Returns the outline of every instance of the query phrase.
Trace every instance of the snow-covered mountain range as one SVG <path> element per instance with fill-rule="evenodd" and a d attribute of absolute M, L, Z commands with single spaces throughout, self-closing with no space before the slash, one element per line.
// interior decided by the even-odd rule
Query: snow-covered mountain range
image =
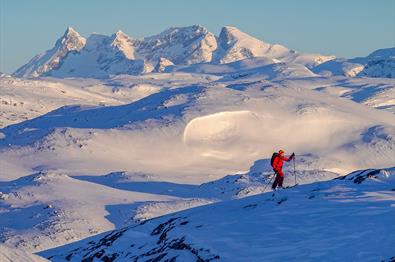
<path fill-rule="evenodd" d="M 233 27 L 224 27 L 218 37 L 200 26 L 167 29 L 162 34 L 135 40 L 120 31 L 111 36 L 92 34 L 87 40 L 70 27 L 57 42 L 54 48 L 34 58 L 12 76 L 0 75 L 0 261 L 186 261 L 317 261 L 393 261 L 395 186 L 395 80 L 393 76 L 393 48 L 379 50 L 364 58 L 347 59 L 299 53 L 277 44 L 269 44 L 252 37 Z M 285 186 L 297 186 L 273 193 L 269 185 L 273 175 L 270 160 L 271 154 L 280 148 L 296 154 L 296 162 L 284 164 Z"/>
<path fill-rule="evenodd" d="M 69 27 L 61 38 L 56 43 L 54 48 L 35 57 L 28 63 L 16 71 L 14 75 L 20 77 L 35 77 L 45 75 L 63 77 L 68 76 L 91 77 L 103 77 L 113 74 L 138 74 L 156 71 L 163 71 L 163 67 L 171 65 L 187 65 L 201 63 L 229 63 L 253 57 L 263 57 L 273 59 L 272 63 L 278 62 L 297 63 L 312 67 L 335 57 L 315 54 L 302 54 L 278 44 L 268 44 L 245 33 L 234 27 L 223 27 L 218 37 L 201 26 L 196 26 L 170 28 L 159 34 L 141 39 L 131 38 L 121 31 L 109 36 L 93 34 L 86 39 L 82 37 L 73 29 Z"/>
<path fill-rule="evenodd" d="M 186 27 L 176 27 L 168 29 L 159 34 L 141 39 L 131 38 L 121 31 L 109 36 L 97 34 L 93 34 L 86 39 L 73 29 L 69 27 L 52 49 L 36 56 L 30 61 L 15 72 L 13 76 L 22 77 L 32 77 L 45 76 L 68 77 L 72 76 L 101 78 L 119 74 L 139 74 L 151 72 L 162 72 L 168 67 L 173 67 L 204 63 L 215 64 L 225 64 L 249 58 L 269 58 L 271 63 L 299 64 L 304 66 L 316 73 L 327 75 L 344 75 L 350 77 L 356 76 L 383 77 L 395 77 L 394 48 L 378 50 L 364 58 L 345 59 L 316 54 L 304 54 L 277 44 L 270 44 L 253 37 L 241 31 L 235 27 L 227 26 L 223 27 L 218 37 L 200 25 Z"/>

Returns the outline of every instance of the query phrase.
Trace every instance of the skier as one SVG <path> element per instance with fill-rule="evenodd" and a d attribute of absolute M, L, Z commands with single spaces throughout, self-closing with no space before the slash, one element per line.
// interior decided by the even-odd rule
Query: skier
<path fill-rule="evenodd" d="M 288 158 L 284 156 L 284 152 L 283 150 L 279 150 L 279 152 L 273 154 L 271 163 L 273 168 L 274 173 L 275 171 L 276 177 L 274 182 L 272 185 L 272 189 L 274 190 L 278 187 L 283 187 L 284 175 L 283 170 L 282 172 L 283 161 L 287 161 L 288 162 L 292 160 L 295 156 L 294 152 L 293 154 Z"/>

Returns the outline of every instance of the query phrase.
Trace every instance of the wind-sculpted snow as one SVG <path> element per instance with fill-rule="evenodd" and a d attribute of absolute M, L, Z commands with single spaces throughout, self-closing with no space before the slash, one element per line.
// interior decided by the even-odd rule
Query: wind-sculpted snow
<path fill-rule="evenodd" d="M 208 157 L 228 158 L 227 155 L 232 153 L 230 149 L 226 146 L 236 143 L 241 145 L 245 144 L 247 147 L 254 135 L 253 129 L 254 130 L 258 129 L 260 124 L 259 117 L 250 111 L 226 111 L 195 118 L 186 125 L 183 136 L 183 140 L 186 145 L 195 148 Z"/>
<path fill-rule="evenodd" d="M 145 261 L 253 261 L 257 258 L 264 260 L 281 261 L 285 259 L 310 261 L 319 260 L 364 260 L 371 261 L 376 260 L 393 261 L 393 246 L 395 242 L 393 221 L 395 198 L 395 168 L 357 171 L 339 179 L 295 187 L 274 193 L 268 193 L 242 199 L 212 204 L 145 221 L 137 225 L 128 227 L 66 246 L 39 253 L 53 261 L 77 261 L 95 259 L 118 261 L 126 260 Z"/>

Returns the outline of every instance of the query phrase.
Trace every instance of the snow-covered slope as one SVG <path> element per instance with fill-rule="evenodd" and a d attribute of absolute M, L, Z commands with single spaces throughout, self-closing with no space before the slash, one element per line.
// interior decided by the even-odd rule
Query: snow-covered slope
<path fill-rule="evenodd" d="M 4 76 L 0 77 L 0 242 L 11 248 L 34 252 L 67 244 L 106 231 L 125 227 L 136 228 L 130 242 L 136 246 L 125 248 L 142 261 L 153 258 L 153 253 L 163 247 L 156 255 L 163 261 L 177 255 L 177 261 L 197 260 L 193 255 L 229 260 L 223 247 L 230 243 L 233 251 L 251 244 L 252 253 L 245 258 L 268 255 L 260 243 L 270 243 L 279 236 L 268 231 L 275 218 L 284 217 L 288 231 L 297 213 L 302 225 L 315 225 L 312 230 L 313 240 L 329 232 L 319 226 L 335 220 L 350 226 L 350 230 L 359 230 L 347 216 L 340 218 L 339 210 L 358 215 L 358 221 L 369 210 L 383 214 L 385 220 L 392 211 L 376 198 L 365 205 L 358 205 L 367 198 L 365 194 L 392 196 L 388 184 L 393 185 L 393 180 L 385 180 L 385 174 L 393 174 L 393 169 L 384 170 L 379 175 L 380 182 L 369 188 L 359 187 L 350 180 L 336 180 L 323 185 L 314 182 L 326 181 L 359 169 L 392 167 L 395 162 L 395 79 L 317 75 L 311 67 L 317 57 L 298 53 L 281 46 L 267 44 L 228 26 L 218 38 L 200 26 L 171 28 L 158 35 L 142 39 L 133 39 L 119 31 L 111 36 L 91 35 L 80 51 L 70 51 L 58 65 L 35 80 Z M 259 195 L 270 190 L 267 185 L 274 176 L 269 163 L 271 154 L 281 148 L 288 153 L 297 152 L 295 166 L 285 163 L 285 186 L 293 186 L 296 181 L 300 186 L 283 192 L 288 198 L 285 203 L 281 195 L 273 198 L 270 194 Z M 306 249 L 294 256 L 309 255 L 311 259 L 332 254 L 328 247 L 340 248 L 338 243 L 357 248 L 359 244 L 336 233 L 328 241 L 325 247 L 310 252 Z M 177 241 L 186 234 L 175 235 L 178 240 L 169 246 L 167 240 L 157 242 L 167 225 L 190 231 L 196 242 L 187 236 L 185 240 Z M 69 256 L 76 261 L 90 249 L 96 254 L 96 247 L 88 241 L 98 241 L 99 237 L 76 244 L 80 249 Z M 196 223 L 200 219 L 220 241 L 213 244 L 200 235 Z M 171 217 L 167 214 L 188 209 L 184 215 L 192 220 L 166 223 Z M 366 251 L 371 258 L 390 259 L 387 253 L 373 253 L 375 244 Z M 280 252 L 272 252 L 268 260 L 287 259 Z M 380 50 L 370 56 L 378 58 L 388 56 L 389 50 Z M 347 191 L 347 207 L 332 199 L 344 196 Z M 245 217 L 247 224 L 260 230 L 244 229 L 239 217 Z M 223 216 L 232 220 L 215 230 Z M 369 224 L 363 236 L 374 237 Z M 113 251 L 127 256 L 121 244 Z M 212 207 L 220 212 L 210 221 Z M 375 216 L 374 222 L 393 226 Z M 354 258 L 353 254 L 346 252 L 342 260 Z M 158 235 L 147 236 L 159 225 Z M 300 246 L 311 244 L 304 236 Z M 297 228 L 291 235 L 296 236 L 302 230 Z M 70 253 L 59 248 L 58 255 Z M 281 207 L 290 204 L 290 213 Z M 256 210 L 250 218 L 246 210 Z M 191 208 L 215 203 L 202 209 Z M 302 217 L 311 219 L 311 224 L 305 223 Z M 289 244 L 293 237 L 287 239 L 281 244 Z M 283 228 L 278 228 L 279 233 L 288 232 Z M 134 243 L 135 235 L 142 242 Z M 243 200 L 237 200 L 254 195 L 258 196 Z M 193 215 L 196 209 L 202 216 Z M 100 259 L 111 259 L 103 254 Z M 206 234 L 212 240 L 214 235 Z"/>
<path fill-rule="evenodd" d="M 268 193 L 239 200 L 227 201 L 176 213 L 147 221 L 84 240 L 73 244 L 39 253 L 53 261 L 75 261 L 99 259 L 105 261 L 122 261 L 126 260 L 137 261 L 256 261 L 256 259 L 267 261 L 301 260 L 306 261 L 328 260 L 341 261 L 394 261 L 395 226 L 393 222 L 395 199 L 395 168 L 376 170 L 372 169 L 354 172 L 345 177 L 336 180 L 295 187 L 274 193 Z"/>
<path fill-rule="evenodd" d="M 278 60 L 259 57 L 257 58 L 248 58 L 238 61 L 225 64 L 220 64 L 204 63 L 185 66 L 170 66 L 164 71 L 169 72 L 182 72 L 206 74 L 221 76 L 222 80 L 229 79 L 233 79 L 249 77 L 253 75 L 257 75 L 261 78 L 271 80 L 289 78 L 301 78 L 317 76 L 305 66 L 301 64 L 284 62 L 279 62 Z"/>
<path fill-rule="evenodd" d="M 86 42 L 86 39 L 82 37 L 72 27 L 68 27 L 64 34 L 61 38 L 56 41 L 55 46 L 51 49 L 43 53 L 32 58 L 28 63 L 17 70 L 14 75 L 18 77 L 37 77 L 62 66 L 63 61 L 65 60 L 70 53 L 77 52 L 81 50 L 84 46 Z"/>
<path fill-rule="evenodd" d="M 130 84 L 129 82 L 115 79 L 115 78 L 108 81 L 100 81 L 92 79 L 74 79 L 64 80 L 47 78 L 38 80 L 30 80 L 4 76 L 6 77 L 0 77 L 0 127 L 2 127 L 29 119 L 37 117 L 50 111 L 65 105 L 80 104 L 101 106 L 110 105 L 120 105 L 128 102 L 132 102 L 149 95 L 160 91 L 161 87 L 154 84 Z"/>
<path fill-rule="evenodd" d="M 36 173 L 8 182 L 0 183 L 0 204 L 2 216 L 0 223 L 0 240 L 5 244 L 20 249 L 31 251 L 42 250 L 80 239 L 103 231 L 126 225 L 131 218 L 129 212 L 142 201 L 165 201 L 174 200 L 178 198 L 130 191 L 118 190 L 94 183 L 90 183 L 70 177 L 58 171 L 45 171 Z M 123 210 L 126 205 L 129 209 Z"/>
<path fill-rule="evenodd" d="M 318 87 L 336 85 L 363 85 L 365 79 L 359 79 L 359 84 L 343 77 L 337 79 L 317 77 L 301 64 L 295 71 L 284 63 L 275 63 L 276 68 L 265 59 L 254 58 L 208 68 L 205 74 L 181 72 L 147 74 L 142 76 L 121 75 L 104 80 L 78 79 L 56 79 L 24 80 L 9 78 L 9 94 L 31 96 L 31 102 L 36 96 L 47 102 L 57 97 L 65 104 L 80 96 L 75 102 L 91 101 L 91 105 L 67 105 L 35 118 L 10 125 L 0 130 L 0 169 L 1 213 L 7 219 L 1 220 L 1 240 L 12 247 L 36 251 L 72 242 L 99 232 L 134 224 L 138 221 L 201 205 L 259 194 L 265 191 L 271 172 L 268 162 L 272 152 L 280 148 L 297 153 L 296 174 L 299 184 L 326 180 L 357 169 L 392 166 L 394 162 L 395 115 L 333 95 Z M 391 79 L 377 79 L 369 84 L 375 90 L 384 83 L 389 87 Z M 286 166 L 287 186 L 294 183 L 292 166 Z M 97 104 L 102 99 L 107 99 L 106 106 Z M 55 97 L 48 100 L 45 95 Z M 45 86 L 44 93 L 39 86 Z M 16 215 L 22 219 L 13 220 Z"/>
<path fill-rule="evenodd" d="M 308 78 L 303 78 L 281 79 L 278 82 L 284 85 L 311 89 L 328 94 L 350 99 L 356 102 L 367 105 L 367 106 L 395 113 L 395 79 L 391 78 L 363 78 L 355 77 L 357 78 L 335 77 L 312 77 Z"/>
<path fill-rule="evenodd" d="M 63 37 L 57 41 L 55 47 L 44 54 L 36 57 L 16 71 L 14 75 L 20 77 L 34 77 L 48 75 L 59 77 L 73 76 L 102 78 L 110 75 L 127 74 L 140 74 L 150 72 L 154 70 L 158 72 L 164 71 L 165 67 L 173 65 L 186 65 L 211 62 L 215 64 L 220 63 L 227 63 L 254 57 L 264 57 L 279 62 L 296 63 L 311 67 L 334 58 L 333 56 L 326 56 L 311 54 L 302 54 L 277 44 L 269 44 L 250 36 L 234 27 L 224 27 L 218 38 L 202 26 L 195 25 L 186 27 L 176 27 L 166 30 L 159 34 L 141 39 L 134 39 L 119 31 L 111 36 L 93 34 L 86 40 L 81 37 L 73 29 L 69 28 Z"/>
<path fill-rule="evenodd" d="M 0 152 L 1 158 L 6 159 L 8 163 L 24 163 L 32 169 L 39 164 L 53 166 L 81 171 L 107 173 L 117 170 L 130 170 L 167 175 L 167 179 L 180 182 L 187 176 L 197 182 L 207 181 L 204 174 L 212 174 L 214 178 L 247 169 L 251 162 L 272 152 L 276 145 L 301 154 L 313 153 L 319 157 L 317 161 L 328 169 L 339 168 L 343 174 L 352 170 L 374 166 L 387 166 L 394 162 L 393 145 L 395 115 L 386 112 L 372 109 L 362 105 L 306 89 L 301 89 L 258 80 L 255 74 L 249 78 L 227 78 L 222 82 L 212 83 L 206 86 L 196 85 L 165 89 L 160 92 L 126 105 L 103 107 L 69 106 L 61 108 L 38 118 L 9 126 L 0 130 L 3 135 L 0 146 L 7 151 Z M 150 145 L 157 148 L 153 153 Z M 34 160 L 26 156 L 32 154 Z M 91 162 L 99 163 L 92 167 Z M 78 145 L 82 143 L 83 151 Z M 10 176 L 9 172 L 3 176 Z"/>
<path fill-rule="evenodd" d="M 325 75 L 343 75 L 349 77 L 359 76 L 370 77 L 374 77 L 395 78 L 395 47 L 391 48 L 377 50 L 370 54 L 366 57 L 361 57 L 350 59 L 341 59 L 341 58 L 328 61 L 317 66 L 313 68 L 313 72 Z"/>
<path fill-rule="evenodd" d="M 19 249 L 10 248 L 3 245 L 0 245 L 0 261 L 5 262 L 14 262 L 18 261 L 29 262 L 43 262 L 47 261 L 48 262 L 49 260 L 39 256 L 31 254 Z"/>

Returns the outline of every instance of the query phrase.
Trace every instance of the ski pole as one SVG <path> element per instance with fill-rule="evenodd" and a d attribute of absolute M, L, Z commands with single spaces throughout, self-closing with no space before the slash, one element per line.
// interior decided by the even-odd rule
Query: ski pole
<path fill-rule="evenodd" d="M 271 182 L 276 175 L 276 173 L 274 173 L 274 175 L 266 185 L 264 188 L 263 192 L 261 193 L 265 193 L 266 189 L 269 184 L 271 184 Z"/>
<path fill-rule="evenodd" d="M 296 176 L 296 172 L 295 161 L 295 156 L 293 159 L 294 171 L 295 185 L 297 184 Z"/>

